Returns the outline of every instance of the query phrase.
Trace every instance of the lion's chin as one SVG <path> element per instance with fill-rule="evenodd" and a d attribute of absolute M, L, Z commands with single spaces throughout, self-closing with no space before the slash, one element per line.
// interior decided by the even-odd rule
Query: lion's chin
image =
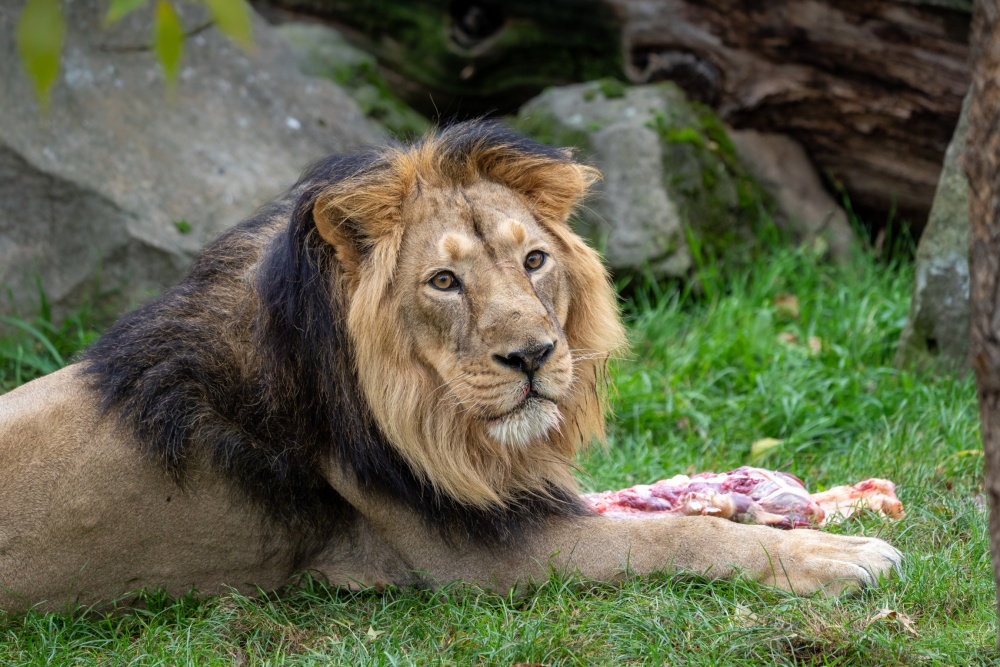
<path fill-rule="evenodd" d="M 558 429 L 562 419 L 562 415 L 556 403 L 550 400 L 538 398 L 530 398 L 521 406 L 504 416 L 490 420 L 488 428 L 490 436 L 504 446 L 518 448 L 526 447 L 535 441 L 546 436 L 553 429 Z"/>

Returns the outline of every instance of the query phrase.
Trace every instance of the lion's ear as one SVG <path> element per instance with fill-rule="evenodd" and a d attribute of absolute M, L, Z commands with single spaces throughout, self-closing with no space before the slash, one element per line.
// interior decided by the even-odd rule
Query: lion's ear
<path fill-rule="evenodd" d="M 585 196 L 590 186 L 602 178 L 601 173 L 595 168 L 575 162 L 548 162 L 529 169 L 504 175 L 509 186 L 525 195 L 532 202 L 532 210 L 540 219 L 561 222 L 565 222 L 574 209 Z"/>
<path fill-rule="evenodd" d="M 377 176 L 341 182 L 318 195 L 313 206 L 313 217 L 316 230 L 320 237 L 332 247 L 344 275 L 355 286 L 360 277 L 362 262 L 373 253 L 380 255 L 381 266 L 392 267 L 395 263 L 395 255 L 402 236 L 400 221 L 402 202 L 412 188 L 411 184 L 396 178 Z"/>
<path fill-rule="evenodd" d="M 356 284 L 359 274 L 363 254 L 361 248 L 356 227 L 344 213 L 320 197 L 313 206 L 313 217 L 317 233 L 333 250 L 339 265 L 345 277 L 351 285 Z"/>

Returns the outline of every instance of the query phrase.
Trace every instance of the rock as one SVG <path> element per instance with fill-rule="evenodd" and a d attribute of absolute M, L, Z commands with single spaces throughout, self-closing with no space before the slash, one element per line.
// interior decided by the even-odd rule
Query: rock
<path fill-rule="evenodd" d="M 149 48 L 151 6 L 136 12 L 112 28 L 102 27 L 106 4 L 97 0 L 77 0 L 63 5 L 68 25 L 59 81 L 54 86 L 48 117 L 42 117 L 14 46 L 15 25 L 23 3 L 18 0 L 0 0 L 0 287 L 0 313 L 31 314 L 38 304 L 37 281 L 58 313 L 75 306 L 96 282 L 122 306 L 141 300 L 178 280 L 200 247 L 290 185 L 312 160 L 378 137 L 354 102 L 329 81 L 304 77 L 282 39 L 263 20 L 253 17 L 254 50 L 247 54 L 209 27 L 203 6 L 178 5 L 188 36 L 175 94 L 168 95 L 159 64 Z"/>
<path fill-rule="evenodd" d="M 801 144 L 786 135 L 760 132 L 753 130 L 736 130 L 730 129 L 728 133 L 739 157 L 754 178 L 774 199 L 778 206 L 777 223 L 788 231 L 796 241 L 816 247 L 825 247 L 832 258 L 838 261 L 847 260 L 856 239 L 845 212 L 823 187 L 820 177 Z"/>
<path fill-rule="evenodd" d="M 610 267 L 617 271 L 649 271 L 660 277 L 685 275 L 694 261 L 686 238 L 689 230 L 698 241 L 698 251 L 719 256 L 732 244 L 751 236 L 759 218 L 762 194 L 740 163 L 722 125 L 708 108 L 688 102 L 679 88 L 669 83 L 629 87 L 612 80 L 549 89 L 520 109 L 517 123 L 520 130 L 550 144 L 579 147 L 581 157 L 600 169 L 604 175 L 580 216 L 578 230 L 601 248 Z"/>
<path fill-rule="evenodd" d="M 969 99 L 967 95 L 959 121 L 948 149 L 926 228 L 920 239 L 916 255 L 915 282 L 909 318 L 901 336 L 894 362 L 898 367 L 913 367 L 926 370 L 943 367 L 952 369 L 966 366 L 968 362 L 970 327 L 969 282 L 969 188 L 962 162 L 968 128 L 968 111 Z"/>
<path fill-rule="evenodd" d="M 374 56 L 350 44 L 340 32 L 324 24 L 311 22 L 292 21 L 274 26 L 274 30 L 288 42 L 303 74 L 316 77 L 335 78 L 345 68 L 361 69 L 377 67 L 377 62 Z"/>
<path fill-rule="evenodd" d="M 289 22 L 275 27 L 276 31 L 287 40 L 303 74 L 314 77 L 323 77 L 334 82 L 353 98 L 368 118 L 377 124 L 380 128 L 401 139 L 411 139 L 419 136 L 431 129 L 428 120 L 409 107 L 392 93 L 388 85 L 380 75 L 375 57 L 354 47 L 335 29 L 319 23 Z"/>

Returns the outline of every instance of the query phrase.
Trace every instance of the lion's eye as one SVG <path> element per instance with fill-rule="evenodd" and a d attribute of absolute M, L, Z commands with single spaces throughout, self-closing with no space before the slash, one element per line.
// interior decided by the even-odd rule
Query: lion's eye
<path fill-rule="evenodd" d="M 460 285 L 457 278 L 451 271 L 440 271 L 432 277 L 428 284 L 439 290 L 451 290 L 456 288 Z"/>
<path fill-rule="evenodd" d="M 541 251 L 533 251 L 527 255 L 524 264 L 525 269 L 530 272 L 538 269 L 545 263 L 547 255 Z"/>

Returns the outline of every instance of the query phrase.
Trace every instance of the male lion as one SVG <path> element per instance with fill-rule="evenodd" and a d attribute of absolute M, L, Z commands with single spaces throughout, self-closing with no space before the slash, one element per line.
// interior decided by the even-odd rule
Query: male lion
<path fill-rule="evenodd" d="M 671 567 L 722 578 L 737 574 L 799 593 L 834 592 L 873 581 L 899 562 L 899 552 L 880 540 L 741 525 L 707 517 L 621 520 L 589 514 L 578 498 L 571 464 L 578 450 L 603 434 L 605 361 L 625 343 L 613 291 L 597 254 L 570 230 L 566 219 L 598 174 L 559 150 L 535 144 L 489 123 L 455 125 L 413 146 L 375 149 L 321 161 L 284 196 L 207 247 L 183 282 L 120 320 L 74 365 L 0 396 L 0 608 L 107 600 L 138 587 L 164 587 L 170 594 L 278 587 L 299 571 L 315 571 L 335 584 L 431 585 L 459 580 L 501 590 L 547 577 L 552 568 L 602 580 Z"/>

